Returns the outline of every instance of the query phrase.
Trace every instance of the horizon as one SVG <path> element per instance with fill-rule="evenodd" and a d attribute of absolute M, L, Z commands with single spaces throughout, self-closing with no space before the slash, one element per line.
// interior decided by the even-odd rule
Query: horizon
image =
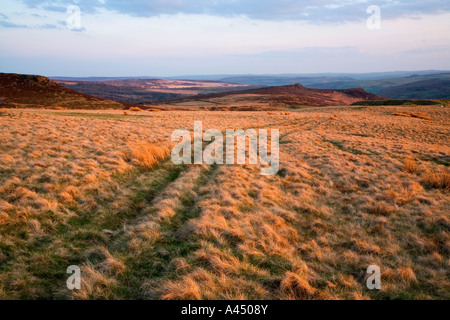
<path fill-rule="evenodd" d="M 450 70 L 435 70 L 431 69 L 429 70 L 398 70 L 388 71 L 366 72 L 331 72 L 309 73 L 241 73 L 243 74 L 236 73 L 222 74 L 218 73 L 204 74 L 177 74 L 169 76 L 153 75 L 119 75 L 115 76 L 95 75 L 70 76 L 66 75 L 57 75 L 35 74 L 28 73 L 6 72 L 0 71 L 0 73 L 5 73 L 29 75 L 43 76 L 52 79 L 58 79 L 71 78 L 75 79 L 90 78 L 94 79 L 98 78 L 101 79 L 105 78 L 112 79 L 120 78 L 127 79 L 145 79 L 192 80 L 185 77 L 232 77 L 239 76 L 262 77 L 312 77 L 316 76 L 351 75 L 382 75 L 387 74 L 394 75 L 398 73 L 418 74 L 427 75 L 450 73 Z M 400 74 L 399 77 L 403 77 Z"/>

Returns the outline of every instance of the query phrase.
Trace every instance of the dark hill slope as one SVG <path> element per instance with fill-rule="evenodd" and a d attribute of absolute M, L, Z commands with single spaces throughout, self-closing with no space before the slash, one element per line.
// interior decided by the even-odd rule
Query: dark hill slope
<path fill-rule="evenodd" d="M 71 109 L 123 109 L 131 106 L 127 104 L 95 97 L 78 92 L 61 86 L 46 77 L 34 75 L 25 75 L 0 73 L 0 106 L 5 107 L 34 108 L 58 108 L 56 107 Z"/>

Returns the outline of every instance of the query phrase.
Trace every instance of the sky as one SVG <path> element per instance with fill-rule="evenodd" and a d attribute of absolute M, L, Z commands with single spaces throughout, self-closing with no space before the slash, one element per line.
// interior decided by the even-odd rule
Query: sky
<path fill-rule="evenodd" d="M 0 72 L 8 72 L 60 76 L 86 77 L 91 76 L 165 76 L 214 74 L 345 73 L 427 70 L 450 70 L 450 0 L 213 0 L 56 0 L 52 1 L 32 0 L 0 0 Z"/>

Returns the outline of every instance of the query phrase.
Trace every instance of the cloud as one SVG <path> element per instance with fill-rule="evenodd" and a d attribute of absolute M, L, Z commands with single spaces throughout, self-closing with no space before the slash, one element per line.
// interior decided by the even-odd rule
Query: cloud
<path fill-rule="evenodd" d="M 271 20 L 301 20 L 316 23 L 355 21 L 367 19 L 366 9 L 372 4 L 380 5 L 384 18 L 395 18 L 403 16 L 413 16 L 427 14 L 434 14 L 450 12 L 450 2 L 446 0 L 405 0 L 401 1 L 385 0 L 370 1 L 366 0 L 256 0 L 127 0 L 78 0 L 73 3 L 66 0 L 45 1 L 41 0 L 22 0 L 29 8 L 41 8 L 51 11 L 62 12 L 70 4 L 76 4 L 85 12 L 89 13 L 98 12 L 98 8 L 103 8 L 112 11 L 133 16 L 147 17 L 156 16 L 164 14 L 173 15 L 181 13 L 188 14 L 204 14 L 229 17 L 243 15 L 252 19 Z"/>
<path fill-rule="evenodd" d="M 0 27 L 7 28 L 29 28 L 25 25 L 22 25 L 8 22 L 4 21 L 0 21 Z"/>
<path fill-rule="evenodd" d="M 43 24 L 45 25 L 40 25 L 36 27 L 39 29 L 59 29 L 61 28 L 56 25 L 52 24 Z"/>
<path fill-rule="evenodd" d="M 29 29 L 37 29 L 54 30 L 58 29 L 61 30 L 66 29 L 65 25 L 66 24 L 62 25 L 58 23 L 60 25 L 52 24 L 44 24 L 28 25 L 11 23 L 6 21 L 1 21 L 0 19 L 0 27 L 7 28 Z M 83 32 L 87 30 L 84 28 L 80 28 L 78 29 L 71 30 L 77 32 Z"/>

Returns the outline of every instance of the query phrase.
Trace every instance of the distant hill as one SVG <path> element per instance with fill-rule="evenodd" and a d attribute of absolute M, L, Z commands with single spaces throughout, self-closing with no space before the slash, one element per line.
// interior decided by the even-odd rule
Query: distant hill
<path fill-rule="evenodd" d="M 233 109 L 233 106 L 239 109 L 245 108 L 272 107 L 326 106 L 332 106 L 349 105 L 357 101 L 374 100 L 383 100 L 383 97 L 366 92 L 362 89 L 331 90 L 306 88 L 299 84 L 285 86 L 269 87 L 218 94 L 206 95 L 170 101 L 170 104 L 182 106 L 191 105 L 202 105 L 206 108 L 217 108 L 224 107 Z"/>
<path fill-rule="evenodd" d="M 273 86 L 292 85 L 298 83 L 300 83 L 305 86 L 310 87 L 315 84 L 319 83 L 340 82 L 350 81 L 355 80 L 350 77 L 328 76 L 315 76 L 311 77 L 305 76 L 288 77 L 270 76 L 235 76 L 233 77 L 227 77 L 222 79 L 222 81 L 236 83 L 245 84 L 243 83 L 258 85 L 269 86 Z"/>
<path fill-rule="evenodd" d="M 168 77 L 157 79 L 153 77 L 139 77 L 131 78 L 127 77 L 115 78 L 98 77 L 86 78 L 75 78 L 59 77 L 53 79 L 58 83 L 71 89 L 102 98 L 131 103 L 144 104 L 155 102 L 165 102 L 169 100 L 186 98 L 190 96 L 219 93 L 257 88 L 265 86 L 284 86 L 299 83 L 308 88 L 321 89 L 342 89 L 361 88 L 368 92 L 394 99 L 450 99 L 448 80 L 450 82 L 450 71 L 427 70 L 429 71 L 408 71 L 365 73 L 332 73 L 310 74 L 234 75 L 199 75 Z"/>
<path fill-rule="evenodd" d="M 306 87 L 320 89 L 339 89 L 362 88 L 368 92 L 388 97 L 392 99 L 443 99 L 450 99 L 450 89 L 447 80 L 450 80 L 450 72 L 446 71 L 416 71 L 414 72 L 391 72 L 359 74 L 332 74 L 297 74 L 275 75 L 254 75 L 212 76 L 208 77 L 222 81 L 244 84 L 271 86 L 291 85 L 299 82 Z M 192 79 L 201 78 L 207 79 L 207 76 L 192 76 Z"/>
<path fill-rule="evenodd" d="M 429 79 L 396 86 L 393 86 L 380 90 L 380 94 L 387 97 L 394 97 L 394 96 L 398 99 L 450 99 L 450 80 L 436 79 Z"/>
<path fill-rule="evenodd" d="M 115 79 L 95 80 L 98 78 L 92 78 L 88 81 L 75 80 L 70 78 L 62 79 L 59 78 L 54 81 L 65 87 L 87 94 L 107 99 L 129 103 L 145 105 L 157 102 L 164 102 L 175 99 L 205 94 L 219 93 L 232 91 L 243 90 L 262 86 L 257 86 L 228 83 L 212 81 L 174 80 L 152 79 L 142 79 L 138 78 L 134 79 L 122 78 Z"/>
<path fill-rule="evenodd" d="M 127 104 L 91 96 L 63 87 L 49 79 L 45 77 L 36 75 L 28 75 L 0 73 L 0 107 L 7 107 L 32 108 L 56 108 L 79 109 L 123 109 L 132 106 Z"/>
<path fill-rule="evenodd" d="M 311 79 L 318 78 L 335 79 L 370 80 L 390 79 L 407 77 L 413 75 L 428 75 L 450 73 L 449 70 L 423 70 L 419 71 L 403 71 L 383 72 L 361 73 L 300 73 L 278 74 L 265 74 L 261 75 L 249 74 L 228 74 L 206 75 L 184 75 L 180 76 L 164 77 L 164 79 L 169 80 L 189 79 L 194 80 L 207 80 L 222 81 L 226 82 L 230 81 L 243 84 L 266 85 L 277 86 L 285 84 L 294 84 L 301 81 L 297 81 L 294 79 Z"/>

